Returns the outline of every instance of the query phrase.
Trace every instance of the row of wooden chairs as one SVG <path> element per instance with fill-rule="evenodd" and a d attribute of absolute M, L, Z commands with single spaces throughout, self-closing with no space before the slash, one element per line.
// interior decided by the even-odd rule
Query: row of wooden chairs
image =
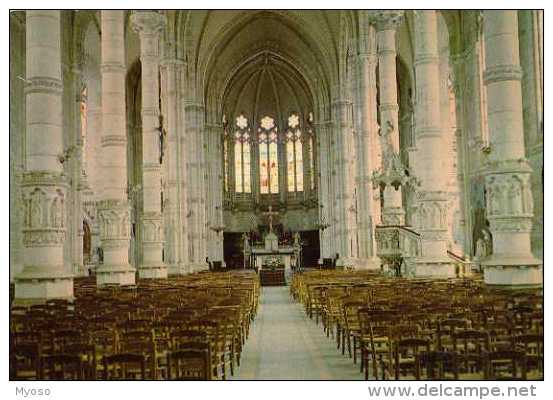
<path fill-rule="evenodd" d="M 464 279 L 440 280 L 411 280 L 383 277 L 369 271 L 315 271 L 294 275 L 291 286 L 291 296 L 303 304 L 307 315 L 317 323 L 321 322 L 327 337 L 334 337 L 338 349 L 358 363 L 367 380 L 371 376 L 376 379 L 403 379 L 416 376 L 416 371 L 433 371 L 429 363 L 447 352 L 448 371 L 456 370 L 458 379 L 497 379 L 497 371 L 516 379 L 538 378 L 543 376 L 543 296 L 537 291 L 504 291 L 487 288 L 481 281 Z M 496 357 L 514 356 L 502 363 L 512 367 L 496 369 Z M 417 351 L 405 352 L 402 346 L 408 343 L 419 343 Z"/>
<path fill-rule="evenodd" d="M 241 351 L 249 333 L 250 325 L 256 315 L 259 293 L 259 281 L 253 272 L 201 273 L 172 279 L 140 281 L 135 287 L 122 287 L 110 286 L 97 288 L 92 280 L 75 281 L 75 300 L 71 302 L 58 300 L 28 307 L 12 307 L 10 322 L 10 375 L 12 379 L 60 379 L 54 376 L 66 376 L 62 379 L 182 379 L 187 378 L 210 379 L 226 379 L 240 364 Z M 199 370 L 193 373 L 186 372 L 185 365 L 207 365 L 205 374 Z M 136 366 L 144 362 L 144 371 Z M 116 366 L 122 362 L 130 366 Z"/>

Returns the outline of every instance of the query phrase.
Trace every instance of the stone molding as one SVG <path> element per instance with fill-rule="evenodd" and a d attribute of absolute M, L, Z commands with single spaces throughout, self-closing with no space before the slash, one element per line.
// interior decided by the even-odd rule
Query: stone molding
<path fill-rule="evenodd" d="M 107 73 L 123 73 L 123 75 L 126 71 L 126 68 L 124 63 L 114 62 L 103 62 L 101 65 L 100 69 L 102 74 Z"/>
<path fill-rule="evenodd" d="M 489 85 L 487 84 L 505 81 L 510 81 L 514 80 L 519 81 L 522 79 L 522 70 L 520 66 L 514 65 L 494 65 L 496 66 L 487 67 L 483 74 L 484 84 Z"/>
<path fill-rule="evenodd" d="M 101 140 L 101 146 L 106 147 L 108 146 L 121 147 L 121 146 L 126 147 L 127 143 L 127 139 L 126 136 L 122 135 L 102 135 Z"/>
<path fill-rule="evenodd" d="M 439 63 L 439 56 L 434 53 L 430 53 L 424 54 L 416 53 L 415 61 L 414 62 L 414 66 L 416 67 L 427 64 Z"/>
<path fill-rule="evenodd" d="M 49 228 L 45 229 L 23 229 L 23 242 L 26 247 L 41 247 L 58 246 L 63 244 L 66 237 L 66 233 L 65 229 L 60 229 Z"/>
<path fill-rule="evenodd" d="M 61 95 L 63 88 L 63 84 L 61 79 L 54 78 L 50 77 L 33 77 L 31 78 L 27 78 L 25 88 L 25 94 L 36 93 L 45 93 L 50 94 Z"/>

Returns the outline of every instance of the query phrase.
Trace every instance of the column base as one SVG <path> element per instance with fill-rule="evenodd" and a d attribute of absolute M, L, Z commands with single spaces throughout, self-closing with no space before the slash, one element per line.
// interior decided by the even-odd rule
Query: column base
<path fill-rule="evenodd" d="M 192 273 L 201 271 L 205 271 L 209 270 L 209 265 L 206 263 L 190 263 L 188 266 L 190 272 Z"/>
<path fill-rule="evenodd" d="M 446 278 L 454 278 L 457 276 L 456 267 L 451 260 L 442 258 L 426 258 L 420 257 L 415 259 L 412 261 L 406 261 L 405 276 L 419 278 L 419 277 L 443 279 Z"/>
<path fill-rule="evenodd" d="M 377 257 L 373 257 L 369 258 L 359 258 L 357 261 L 356 269 L 367 270 L 378 270 L 378 272 L 381 268 L 381 260 Z"/>
<path fill-rule="evenodd" d="M 14 278 L 15 288 L 13 305 L 26 305 L 39 304 L 51 299 L 64 299 L 71 300 L 74 298 L 73 291 L 73 275 L 63 272 L 58 272 L 48 275 L 41 273 L 35 273 L 28 268 Z"/>
<path fill-rule="evenodd" d="M 184 275 L 183 266 L 178 264 L 168 264 L 167 266 L 167 270 L 168 276 L 177 276 Z"/>
<path fill-rule="evenodd" d="M 74 277 L 84 277 L 88 276 L 88 272 L 83 264 L 74 264 L 73 267 L 73 271 Z"/>
<path fill-rule="evenodd" d="M 487 259 L 480 263 L 484 268 L 484 282 L 488 285 L 514 286 L 521 287 L 539 287 L 543 286 L 543 271 L 542 262 L 538 259 L 531 256 L 523 257 L 508 257 L 494 256 L 493 254 Z"/>
<path fill-rule="evenodd" d="M 150 265 L 146 265 L 140 266 L 138 270 L 138 274 L 140 279 L 166 279 L 168 276 L 168 267 L 163 264 L 154 266 Z"/>
<path fill-rule="evenodd" d="M 346 269 L 346 268 L 351 269 L 356 269 L 358 264 L 358 259 L 356 258 L 350 257 L 348 258 L 338 258 L 336 262 L 336 267 Z"/>
<path fill-rule="evenodd" d="M 123 286 L 130 285 L 135 285 L 136 281 L 136 271 L 131 265 L 113 266 L 100 265 L 96 270 L 96 282 L 98 287 L 109 284 L 112 285 L 119 285 Z"/>

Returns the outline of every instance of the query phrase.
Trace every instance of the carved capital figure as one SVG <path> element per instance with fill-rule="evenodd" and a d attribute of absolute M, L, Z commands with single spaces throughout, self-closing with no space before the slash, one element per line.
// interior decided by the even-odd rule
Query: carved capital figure
<path fill-rule="evenodd" d="M 373 10 L 369 12 L 369 19 L 371 23 L 375 25 L 378 30 L 396 29 L 403 23 L 404 15 L 404 10 Z"/>

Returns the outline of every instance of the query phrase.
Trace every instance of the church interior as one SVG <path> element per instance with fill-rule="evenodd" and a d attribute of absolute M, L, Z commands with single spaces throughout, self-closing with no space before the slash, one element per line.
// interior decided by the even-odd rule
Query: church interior
<path fill-rule="evenodd" d="M 10 12 L 10 176 L 10 327 L 10 380 L 456 380 L 543 379 L 543 195 L 543 10 L 29 10 Z"/>

